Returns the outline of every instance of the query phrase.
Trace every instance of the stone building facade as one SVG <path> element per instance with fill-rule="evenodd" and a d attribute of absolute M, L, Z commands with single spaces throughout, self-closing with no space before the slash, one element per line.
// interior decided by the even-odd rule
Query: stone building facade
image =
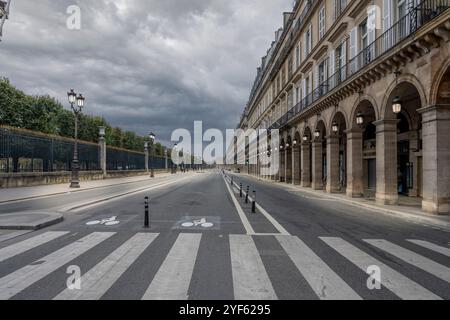
<path fill-rule="evenodd" d="M 435 214 L 449 214 L 450 208 L 450 0 L 364 0 L 360 1 L 340 0 L 299 0 L 295 4 L 292 12 L 284 13 L 284 27 L 276 31 L 274 41 L 261 62 L 250 97 L 238 127 L 242 129 L 279 129 L 281 137 L 280 170 L 277 175 L 263 177 L 332 193 L 339 192 L 351 197 L 373 196 L 381 204 L 397 204 L 401 196 L 419 198 L 424 211 Z M 249 173 L 260 174 L 260 165 L 248 165 Z"/>

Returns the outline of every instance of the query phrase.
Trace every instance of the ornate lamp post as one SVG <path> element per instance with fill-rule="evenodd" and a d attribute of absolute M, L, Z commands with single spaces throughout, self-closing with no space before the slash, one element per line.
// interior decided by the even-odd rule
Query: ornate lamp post
<path fill-rule="evenodd" d="M 80 94 L 77 96 L 73 89 L 68 93 L 68 99 L 75 116 L 75 133 L 74 137 L 75 139 L 74 148 L 74 152 L 72 164 L 71 182 L 70 187 L 73 188 L 80 188 L 79 181 L 79 172 L 78 149 L 78 118 L 81 113 L 84 106 L 85 98 Z"/>
<path fill-rule="evenodd" d="M 154 142 L 156 137 L 154 133 L 152 132 L 149 133 L 150 143 L 150 150 L 151 160 L 150 164 L 151 166 L 151 173 L 150 177 L 153 178 L 154 176 L 154 166 L 153 162 L 154 152 Z"/>

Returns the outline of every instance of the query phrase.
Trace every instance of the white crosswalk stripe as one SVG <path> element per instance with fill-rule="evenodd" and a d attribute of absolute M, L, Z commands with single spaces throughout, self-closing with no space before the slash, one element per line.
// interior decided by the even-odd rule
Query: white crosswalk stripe
<path fill-rule="evenodd" d="M 137 233 L 102 261 L 81 277 L 81 290 L 74 290 L 66 289 L 54 298 L 56 300 L 93 300 L 100 299 L 105 293 L 133 263 L 156 238 L 159 234 L 145 233 Z"/>
<path fill-rule="evenodd" d="M 381 284 L 402 299 L 423 300 L 438 300 L 442 298 L 434 294 L 425 288 L 394 270 L 380 261 L 372 257 L 341 238 L 331 237 L 321 237 L 319 238 L 366 273 L 369 266 L 378 266 L 381 271 Z"/>
<path fill-rule="evenodd" d="M 134 276 L 127 272 L 140 257 L 153 251 L 146 251 L 160 234 L 157 233 L 136 233 L 128 238 L 110 253 L 103 256 L 101 261 L 81 276 L 81 290 L 64 289 L 53 299 L 60 300 L 97 300 L 110 290 L 118 280 L 124 276 Z M 349 283 L 346 278 L 334 269 L 329 257 L 320 257 L 304 242 L 298 236 L 278 235 L 271 235 L 282 247 L 284 255 L 290 259 L 319 299 L 326 300 L 358 300 L 362 298 Z M 180 233 L 164 259 L 142 298 L 147 300 L 184 300 L 189 298 L 189 292 L 202 237 L 202 233 Z M 229 246 L 231 262 L 231 273 L 234 297 L 238 300 L 269 300 L 278 298 L 270 277 L 275 270 L 266 269 L 255 242 L 256 235 L 229 235 Z M 94 232 L 65 246 L 34 262 L 0 278 L 0 300 L 11 298 L 112 236 L 116 232 Z M 381 285 L 402 299 L 442 299 L 438 295 L 407 277 L 343 239 L 336 237 L 319 237 L 322 241 L 364 272 L 368 271 L 368 266 L 378 266 L 381 271 Z M 450 283 L 450 268 L 435 262 L 410 250 L 383 239 L 363 239 L 362 241 L 407 263 Z M 65 231 L 49 231 L 0 249 L 0 262 L 48 243 L 70 233 Z M 426 241 L 409 239 L 409 242 L 450 257 L 449 249 Z M 218 278 L 219 282 L 229 278 Z"/>
<path fill-rule="evenodd" d="M 247 235 L 230 235 L 229 239 L 232 269 L 232 274 L 235 300 L 275 300 L 277 297 L 257 249 L 252 237 Z"/>
<path fill-rule="evenodd" d="M 146 300 L 186 300 L 188 297 L 188 291 L 201 239 L 201 234 L 185 234 L 181 233 L 177 239 L 144 295 L 141 299 Z"/>
<path fill-rule="evenodd" d="M 450 269 L 427 258 L 413 252 L 407 249 L 401 247 L 388 241 L 381 239 L 372 239 L 364 241 L 406 262 L 431 274 L 447 282 L 450 282 Z"/>
<path fill-rule="evenodd" d="M 0 300 L 9 299 L 23 290 L 74 259 L 100 243 L 115 234 L 114 232 L 94 232 L 66 246 L 35 262 L 7 275 L 0 279 Z"/>
<path fill-rule="evenodd" d="M 276 238 L 303 276 L 320 299 L 325 300 L 359 300 L 362 298 L 343 280 L 299 238 L 291 236 L 277 236 Z"/>
<path fill-rule="evenodd" d="M 428 249 L 439 253 L 444 255 L 448 257 L 450 257 L 450 248 L 443 247 L 430 242 L 425 241 L 421 240 L 408 239 L 407 241 L 423 247 Z"/>
<path fill-rule="evenodd" d="M 69 233 L 70 232 L 53 231 L 49 231 L 51 232 L 46 232 L 36 236 L 14 244 L 0 249 L 0 262 L 4 261 L 10 258 L 23 253 L 43 244 L 47 243 L 53 240 Z"/>

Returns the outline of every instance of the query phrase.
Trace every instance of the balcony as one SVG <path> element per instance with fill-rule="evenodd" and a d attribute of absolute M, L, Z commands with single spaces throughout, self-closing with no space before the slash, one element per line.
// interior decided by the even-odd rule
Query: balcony
<path fill-rule="evenodd" d="M 381 59 L 387 56 L 405 40 L 418 32 L 423 26 L 439 17 L 450 8 L 450 0 L 425 0 L 415 7 L 406 15 L 380 36 L 346 64 L 340 68 L 332 75 L 311 92 L 279 119 L 270 126 L 269 129 L 278 129 L 284 126 L 294 118 L 306 112 L 318 101 L 335 92 L 353 80 L 356 80 L 356 76 L 368 70 L 361 70 L 370 65 L 375 65 L 372 73 L 379 74 L 387 68 L 392 68 L 391 63 L 384 64 Z M 428 50 L 419 39 L 414 42 L 415 49 L 407 48 L 408 53 L 402 51 L 398 54 L 408 60 L 411 55 L 415 55 L 419 51 L 424 51 Z M 432 36 L 428 36 L 429 42 L 434 42 Z M 443 37 L 447 37 L 448 32 L 443 31 Z M 376 62 L 380 63 L 375 67 Z M 356 84 L 351 87 L 356 87 Z"/>

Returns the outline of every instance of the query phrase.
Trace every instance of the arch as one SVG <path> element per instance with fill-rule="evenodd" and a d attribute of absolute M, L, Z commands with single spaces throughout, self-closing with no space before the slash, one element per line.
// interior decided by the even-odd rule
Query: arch
<path fill-rule="evenodd" d="M 327 129 L 325 121 L 321 118 L 320 117 L 316 123 L 314 130 L 314 134 L 318 129 L 320 131 L 320 135 L 318 139 L 323 139 L 326 137 L 327 133 Z"/>
<path fill-rule="evenodd" d="M 336 108 L 333 112 L 328 125 L 328 128 L 332 128 L 332 125 L 337 115 L 341 114 L 344 121 L 345 127 L 348 128 L 348 125 L 349 121 L 346 112 L 341 108 Z M 331 133 L 331 130 L 330 131 Z"/>
<path fill-rule="evenodd" d="M 375 115 L 375 121 L 380 119 L 380 115 L 379 108 L 376 101 L 372 96 L 365 94 L 364 94 L 359 98 L 357 98 L 352 108 L 351 115 L 351 116 L 348 121 L 348 126 L 349 128 L 353 127 L 353 123 L 356 117 L 357 112 L 357 108 L 360 106 L 363 101 L 366 101 L 371 104 Z"/>
<path fill-rule="evenodd" d="M 348 128 L 347 119 L 345 113 L 341 110 L 337 110 L 339 111 L 334 112 L 331 118 L 330 125 L 329 123 L 330 133 L 332 133 L 332 127 L 334 122 L 336 121 L 344 125 L 340 126 L 339 127 L 339 131 L 345 130 Z"/>
<path fill-rule="evenodd" d="M 312 132 L 308 124 L 306 127 L 305 125 L 302 136 L 302 140 L 303 142 L 303 138 L 305 135 L 309 137 L 309 141 L 311 141 L 312 136 Z"/>
<path fill-rule="evenodd" d="M 445 75 L 449 72 L 450 72 L 450 57 L 445 60 L 445 61 L 433 78 L 431 85 L 430 93 L 429 97 L 430 105 L 436 105 L 438 100 L 438 95 L 440 86 Z"/>
<path fill-rule="evenodd" d="M 387 108 L 388 102 L 392 99 L 395 89 L 405 83 L 412 85 L 417 91 L 421 102 L 421 107 L 427 106 L 427 97 L 423 86 L 420 81 L 417 77 L 413 75 L 408 73 L 408 74 L 400 74 L 397 80 L 394 79 L 388 87 L 385 95 L 384 93 L 381 109 L 380 115 L 383 119 L 387 119 L 386 113 L 388 109 Z"/>
<path fill-rule="evenodd" d="M 352 112 L 352 117 L 350 120 L 350 124 L 349 128 L 355 128 L 359 126 L 356 123 L 356 117 L 359 112 L 363 113 L 366 119 L 364 121 L 367 126 L 368 122 L 372 123 L 377 120 L 379 116 L 377 114 L 377 107 L 373 104 L 374 100 L 371 101 L 367 99 L 362 99 L 357 101 L 357 105 L 356 103 Z M 369 121 L 367 121 L 367 116 L 370 116 Z"/>

